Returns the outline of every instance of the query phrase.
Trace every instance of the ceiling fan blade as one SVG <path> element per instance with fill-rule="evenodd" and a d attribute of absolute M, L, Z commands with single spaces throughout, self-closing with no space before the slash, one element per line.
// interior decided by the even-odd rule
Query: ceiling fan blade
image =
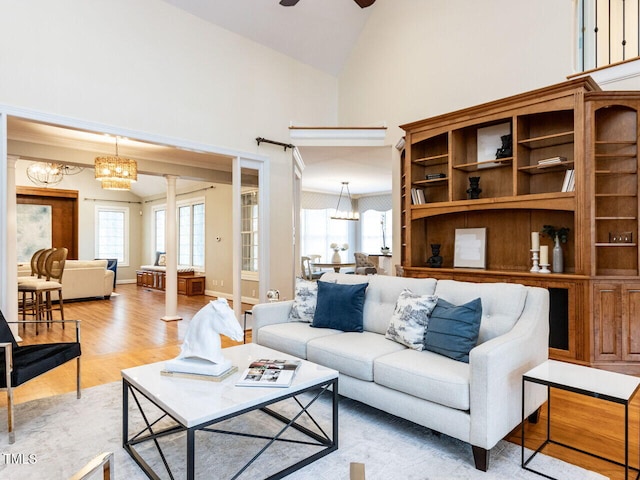
<path fill-rule="evenodd" d="M 295 6 L 298 2 L 300 0 L 280 0 L 280 5 L 288 7 L 291 6 Z"/>
<path fill-rule="evenodd" d="M 371 6 L 374 2 L 375 4 L 375 0 L 354 0 L 361 8 L 365 8 Z"/>

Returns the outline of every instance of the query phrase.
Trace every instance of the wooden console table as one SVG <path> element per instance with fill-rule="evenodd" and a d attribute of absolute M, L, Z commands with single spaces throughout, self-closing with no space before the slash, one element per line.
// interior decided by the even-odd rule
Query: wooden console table
<path fill-rule="evenodd" d="M 192 272 L 178 272 L 178 293 L 188 296 L 201 295 L 205 293 L 206 276 Z M 137 285 L 153 289 L 164 291 L 166 288 L 166 275 L 164 271 L 148 270 L 137 270 L 136 275 Z"/>

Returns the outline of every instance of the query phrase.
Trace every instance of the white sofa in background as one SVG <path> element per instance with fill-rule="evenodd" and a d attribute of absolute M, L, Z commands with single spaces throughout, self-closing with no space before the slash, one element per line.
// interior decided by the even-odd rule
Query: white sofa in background
<path fill-rule="evenodd" d="M 88 299 L 97 297 L 104 298 L 109 298 L 113 292 L 114 272 L 107 269 L 107 260 L 66 260 L 62 281 L 62 292 L 64 300 L 81 299 Z M 30 263 L 18 263 L 18 277 L 30 276 L 31 272 Z M 57 301 L 57 292 L 52 292 L 52 299 Z"/>
<path fill-rule="evenodd" d="M 261 304 L 253 307 L 253 342 L 338 370 L 340 394 L 471 444 L 476 468 L 486 471 L 489 461 L 489 450 L 521 423 L 522 374 L 548 358 L 548 331 L 549 299 L 547 290 L 518 284 L 488 283 L 479 284 L 449 280 L 421 279 L 377 275 L 365 277 L 330 272 L 321 277 L 323 281 L 354 284 L 368 282 L 363 308 L 364 331 L 360 333 L 312 327 L 307 323 L 288 321 L 294 300 Z M 433 294 L 457 306 L 480 297 L 482 304 L 482 315 L 478 344 L 469 354 L 468 364 L 428 351 L 416 351 L 384 337 L 399 295 L 406 288 L 419 295 Z M 545 388 L 528 388 L 524 414 L 530 416 L 546 401 Z"/>

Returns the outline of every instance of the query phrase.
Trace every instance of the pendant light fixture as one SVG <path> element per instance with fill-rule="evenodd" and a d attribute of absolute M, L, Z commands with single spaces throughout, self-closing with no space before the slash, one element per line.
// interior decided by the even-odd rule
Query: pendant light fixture
<path fill-rule="evenodd" d="M 330 218 L 338 220 L 344 220 L 359 221 L 359 212 L 354 209 L 352 198 L 348 186 L 349 182 L 342 182 L 341 190 L 335 212 Z"/>
<path fill-rule="evenodd" d="M 118 153 L 118 139 L 116 136 L 116 152 L 115 156 L 99 156 L 95 158 L 95 179 L 101 181 L 102 189 L 115 190 L 130 190 L 131 183 L 137 181 L 137 165 L 136 161 L 131 159 L 120 157 Z"/>
<path fill-rule="evenodd" d="M 68 165 L 57 163 L 50 163 L 36 162 L 29 165 L 26 170 L 26 175 L 32 183 L 41 187 L 48 187 L 59 184 L 63 179 L 65 175 L 73 175 L 83 171 L 82 167 Z"/>

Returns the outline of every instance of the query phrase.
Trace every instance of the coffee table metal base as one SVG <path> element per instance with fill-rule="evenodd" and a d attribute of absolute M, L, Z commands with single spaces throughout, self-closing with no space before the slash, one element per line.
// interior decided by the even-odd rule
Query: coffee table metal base
<path fill-rule="evenodd" d="M 312 445 L 325 448 L 270 476 L 266 480 L 280 479 L 338 449 L 338 378 L 319 384 L 304 390 L 295 392 L 216 419 L 193 427 L 186 427 L 165 411 L 155 402 L 123 378 L 123 447 L 150 478 L 155 480 L 160 478 L 136 450 L 135 446 L 145 442 L 153 441 L 170 479 L 174 479 L 174 475 L 158 441 L 161 438 L 186 432 L 186 479 L 191 480 L 195 479 L 195 432 L 200 431 L 265 439 L 270 441 L 262 448 L 237 472 L 231 478 L 236 479 L 276 442 L 283 441 L 292 444 Z M 213 425 L 255 410 L 260 410 L 282 422 L 284 427 L 272 436 L 256 435 L 209 428 Z M 330 435 L 324 431 L 308 410 L 324 393 L 330 393 L 332 401 L 332 430 Z M 129 436 L 129 395 L 130 393 L 146 426 L 139 433 Z M 292 419 L 266 407 L 290 398 L 294 399 L 300 410 Z M 142 395 L 164 413 L 159 418 L 150 421 L 141 404 L 138 395 Z M 291 427 L 308 437 L 309 441 L 286 439 L 282 436 Z M 297 422 L 302 415 L 308 416 L 319 431 L 313 431 Z M 172 418 L 176 425 L 162 429 L 154 430 L 155 426 L 164 418 Z M 303 404 L 298 398 L 302 393 L 314 391 L 312 397 Z"/>

